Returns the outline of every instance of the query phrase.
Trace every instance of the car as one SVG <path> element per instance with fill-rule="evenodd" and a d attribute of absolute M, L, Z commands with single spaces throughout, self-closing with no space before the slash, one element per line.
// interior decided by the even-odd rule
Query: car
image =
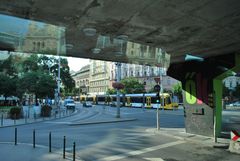
<path fill-rule="evenodd" d="M 240 107 L 240 101 L 235 101 L 237 102 L 234 102 L 228 105 L 231 107 Z"/>
<path fill-rule="evenodd" d="M 92 103 L 87 101 L 86 100 L 83 104 L 83 107 L 92 107 Z"/>
<path fill-rule="evenodd" d="M 64 102 L 64 106 L 68 109 L 75 109 L 75 103 L 73 99 L 65 99 Z"/>

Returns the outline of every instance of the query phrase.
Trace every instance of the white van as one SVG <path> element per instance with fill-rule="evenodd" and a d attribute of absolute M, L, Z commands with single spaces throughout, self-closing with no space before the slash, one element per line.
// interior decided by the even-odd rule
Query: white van
<path fill-rule="evenodd" d="M 65 99 L 64 102 L 64 106 L 68 109 L 75 109 L 75 103 L 73 99 Z"/>

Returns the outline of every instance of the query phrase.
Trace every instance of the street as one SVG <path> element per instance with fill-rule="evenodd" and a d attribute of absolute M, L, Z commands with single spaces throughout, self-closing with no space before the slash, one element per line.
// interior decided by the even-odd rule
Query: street
<path fill-rule="evenodd" d="M 66 156 L 69 161 L 72 157 L 73 142 L 76 142 L 76 159 L 79 160 L 91 161 L 95 160 L 104 161 L 117 160 L 121 161 L 148 160 L 158 161 L 163 160 L 169 161 L 194 160 L 238 160 L 240 156 L 231 153 L 224 149 L 214 149 L 209 142 L 213 142 L 211 138 L 203 137 L 199 137 L 195 135 L 186 135 L 184 131 L 184 120 L 182 108 L 172 111 L 170 110 L 160 111 L 160 131 L 156 131 L 156 111 L 151 109 L 131 108 L 121 108 L 121 118 L 124 122 L 113 122 L 88 124 L 94 121 L 98 122 L 102 120 L 115 120 L 116 108 L 112 107 L 95 106 L 90 108 L 84 108 L 79 105 L 79 112 L 73 116 L 55 120 L 51 120 L 27 125 L 17 126 L 18 132 L 18 141 L 19 151 L 25 151 L 19 147 L 24 146 L 32 147 L 33 141 L 33 128 L 36 132 L 36 147 L 33 151 L 38 151 L 41 149 L 46 149 L 43 155 L 38 154 L 36 160 L 46 160 L 41 157 L 48 153 L 49 138 L 49 131 L 52 135 L 52 153 L 56 153 L 58 157 L 62 157 L 63 137 L 66 136 Z M 14 145 L 14 127 L 0 128 L 0 143 L 6 142 L 17 149 Z M 4 161 L 12 160 L 10 151 L 2 150 L 0 154 Z M 132 119 L 132 121 L 124 121 L 124 119 Z M 86 124 L 77 124 L 85 121 Z M 53 160 L 59 160 L 55 158 L 50 158 Z M 1 150 L 4 146 L 1 144 Z"/>

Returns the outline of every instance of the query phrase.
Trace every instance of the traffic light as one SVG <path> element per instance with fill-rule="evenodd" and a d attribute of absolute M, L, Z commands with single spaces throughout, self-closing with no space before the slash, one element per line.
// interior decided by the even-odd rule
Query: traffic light
<path fill-rule="evenodd" d="M 159 92 L 157 92 L 156 97 L 157 101 L 156 99 L 156 103 L 160 103 L 160 96 Z"/>
<path fill-rule="evenodd" d="M 154 87 L 154 91 L 158 93 L 159 93 L 160 89 L 161 89 L 160 85 L 155 85 Z"/>

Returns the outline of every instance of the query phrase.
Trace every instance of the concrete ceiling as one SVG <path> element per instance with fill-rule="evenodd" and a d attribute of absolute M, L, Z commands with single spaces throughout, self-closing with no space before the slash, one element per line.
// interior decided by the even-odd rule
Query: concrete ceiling
<path fill-rule="evenodd" d="M 38 21 L 66 27 L 66 38 L 67 44 L 72 44 L 73 48 L 67 52 L 67 55 L 77 57 L 109 60 L 116 61 L 127 61 L 124 59 L 118 58 L 112 55 L 106 54 L 94 54 L 90 51 L 95 47 L 96 43 L 92 37 L 86 37 L 83 32 L 83 28 L 91 27 L 95 28 L 98 34 L 108 35 L 112 37 L 124 34 L 128 36 L 129 41 L 131 41 L 147 45 L 161 48 L 171 55 L 171 63 L 184 61 L 184 57 L 187 52 L 197 56 L 208 57 L 221 54 L 228 54 L 240 51 L 240 0 L 73 0 L 69 1 L 63 0 L 1 0 L 0 7 L 0 13 Z"/>

